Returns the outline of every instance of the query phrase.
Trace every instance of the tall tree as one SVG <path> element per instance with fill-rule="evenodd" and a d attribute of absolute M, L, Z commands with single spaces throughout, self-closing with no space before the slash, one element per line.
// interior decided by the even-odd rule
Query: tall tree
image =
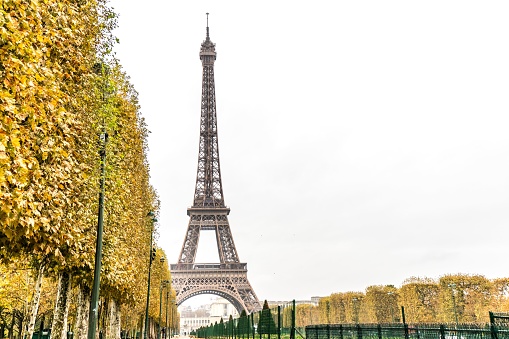
<path fill-rule="evenodd" d="M 274 334 L 278 333 L 278 330 L 276 324 L 272 315 L 271 309 L 269 308 L 267 300 L 265 300 L 261 311 L 257 329 L 258 334 Z"/>
<path fill-rule="evenodd" d="M 396 288 L 392 285 L 374 285 L 366 288 L 366 296 L 365 300 L 366 304 L 368 319 L 369 322 L 382 323 L 389 323 L 394 322 L 394 307 Z"/>
<path fill-rule="evenodd" d="M 238 320 L 237 329 L 237 333 L 243 338 L 249 334 L 253 332 L 250 328 L 250 320 L 245 310 L 242 310 L 242 311 Z"/>

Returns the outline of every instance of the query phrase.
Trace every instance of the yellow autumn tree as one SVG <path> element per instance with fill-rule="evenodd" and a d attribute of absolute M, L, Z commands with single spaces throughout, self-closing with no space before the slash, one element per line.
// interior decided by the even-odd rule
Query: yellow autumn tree
<path fill-rule="evenodd" d="M 0 120 L 0 257 L 4 262 L 15 261 L 27 255 L 36 275 L 30 318 L 29 337 L 33 329 L 38 311 L 39 297 L 45 274 L 54 276 L 59 285 L 53 321 L 53 337 L 64 336 L 69 310 L 76 313 L 73 317 L 79 338 L 86 332 L 86 319 L 94 260 L 100 169 L 98 134 L 104 131 L 111 136 L 107 148 L 105 236 L 102 299 L 113 308 L 120 309 L 119 300 L 132 305 L 139 305 L 143 298 L 140 287 L 146 282 L 145 265 L 152 228 L 146 217 L 147 211 L 157 209 L 157 197 L 149 182 L 146 138 L 148 131 L 140 115 L 136 94 L 116 60 L 108 56 L 114 37 L 110 34 L 115 24 L 115 15 L 102 0 L 88 1 L 55 0 L 50 2 L 7 0 L 0 3 L 0 108 L 3 113 Z M 77 286 L 76 305 L 70 305 L 73 286 Z"/>
<path fill-rule="evenodd" d="M 398 292 L 400 305 L 405 307 L 406 322 L 411 323 L 429 323 L 436 322 L 438 313 L 439 303 L 439 286 L 435 280 L 428 278 L 411 277 L 405 280 Z"/>
<path fill-rule="evenodd" d="M 395 314 L 397 308 L 396 297 L 397 289 L 392 285 L 374 285 L 366 288 L 366 292 L 365 303 L 369 322 L 374 323 L 392 323 L 395 319 Z"/>
<path fill-rule="evenodd" d="M 490 290 L 492 289 L 490 281 L 483 276 L 479 275 L 458 274 L 452 275 L 442 276 L 439 281 L 440 291 L 439 297 L 440 303 L 440 310 L 439 317 L 443 322 L 474 323 L 486 323 L 489 321 L 488 314 L 488 308 L 490 301 Z"/>

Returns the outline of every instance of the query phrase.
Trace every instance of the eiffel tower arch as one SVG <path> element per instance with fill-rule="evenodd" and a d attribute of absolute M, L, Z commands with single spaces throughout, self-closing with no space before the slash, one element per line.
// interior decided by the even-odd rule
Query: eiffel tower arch
<path fill-rule="evenodd" d="M 229 225 L 228 218 L 230 210 L 224 202 L 220 170 L 214 76 L 214 63 L 216 59 L 215 44 L 210 41 L 207 12 L 206 40 L 201 44 L 200 57 L 203 69 L 201 105 L 199 151 L 197 175 L 193 205 L 187 211 L 189 222 L 184 241 L 177 264 L 171 264 L 172 286 L 176 292 L 176 304 L 179 305 L 188 299 L 201 294 L 214 294 L 222 297 L 232 303 L 239 313 L 244 309 L 248 313 L 260 310 L 261 306 L 257 297 L 247 278 L 247 264 L 240 262 Z M 195 260 L 201 231 L 215 231 L 219 263 L 196 263 Z"/>

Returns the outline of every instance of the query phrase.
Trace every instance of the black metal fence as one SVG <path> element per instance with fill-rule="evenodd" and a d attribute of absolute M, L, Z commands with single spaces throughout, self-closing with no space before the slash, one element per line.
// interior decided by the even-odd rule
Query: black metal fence
<path fill-rule="evenodd" d="M 195 335 L 199 338 L 216 339 L 509 339 L 509 314 L 503 313 L 490 313 L 490 324 L 481 325 L 477 324 L 412 324 L 402 323 L 380 324 L 330 324 L 310 325 L 303 327 L 296 327 L 296 313 L 295 300 L 293 302 L 264 310 L 224 322 L 215 323 L 197 330 Z"/>
<path fill-rule="evenodd" d="M 406 339 L 502 339 L 509 338 L 509 328 L 502 328 L 488 324 L 484 325 L 461 324 L 375 324 L 332 324 L 328 325 L 315 325 L 307 326 L 305 331 L 307 339 L 395 339 L 399 338 Z"/>
<path fill-rule="evenodd" d="M 298 331 L 295 326 L 295 300 L 293 302 L 263 310 L 225 322 L 216 323 L 209 326 L 200 328 L 196 332 L 197 338 L 218 339 L 294 339 Z M 304 338 L 304 329 L 302 329 L 301 337 Z"/>

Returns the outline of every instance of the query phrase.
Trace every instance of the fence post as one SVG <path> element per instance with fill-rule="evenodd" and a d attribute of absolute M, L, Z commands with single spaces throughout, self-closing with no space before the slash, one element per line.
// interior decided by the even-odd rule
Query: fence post
<path fill-rule="evenodd" d="M 357 339 L 362 339 L 362 330 L 360 325 L 358 323 L 357 325 Z"/>
<path fill-rule="evenodd" d="M 380 339 L 382 339 L 382 332 L 381 325 L 379 324 L 377 325 L 378 337 Z"/>
<path fill-rule="evenodd" d="M 278 305 L 277 326 L 277 331 L 278 339 L 281 339 L 281 307 L 282 306 Z"/>
<path fill-rule="evenodd" d="M 403 323 L 404 327 L 404 333 L 405 339 L 409 339 L 409 335 L 408 326 L 406 323 L 405 313 L 404 308 L 404 306 L 401 306 L 402 318 Z"/>
<path fill-rule="evenodd" d="M 498 338 L 496 326 L 495 328 L 495 318 L 493 312 L 489 311 L 490 325 L 490 329 L 491 337 L 492 339 L 496 339 Z"/>
<path fill-rule="evenodd" d="M 330 339 L 330 325 L 328 324 L 326 325 L 327 333 L 327 339 Z"/>
<path fill-rule="evenodd" d="M 340 339 L 343 339 L 343 327 L 341 324 L 339 328 L 340 335 Z"/>
<path fill-rule="evenodd" d="M 256 333 L 254 321 L 254 313 L 251 313 L 252 326 L 253 332 L 252 338 L 255 339 L 256 337 Z"/>
<path fill-rule="evenodd" d="M 445 329 L 444 325 L 440 325 L 440 335 L 441 339 L 445 339 Z"/>
<path fill-rule="evenodd" d="M 41 339 L 43 338 L 44 324 L 45 320 L 45 316 L 43 314 L 41 321 L 39 331 L 39 339 Z M 0 333 L 3 339 L 4 332 L 4 329 L 2 326 L 2 333 Z"/>
<path fill-rule="evenodd" d="M 290 335 L 290 339 L 295 339 L 295 333 L 296 327 L 295 329 L 296 321 L 296 304 L 294 299 L 292 302 L 292 309 L 291 326 Z"/>
<path fill-rule="evenodd" d="M 259 320 L 257 329 L 259 333 L 259 339 L 262 339 L 261 329 L 260 326 L 261 328 L 261 323 L 263 312 L 261 311 L 259 311 L 259 318 L 258 318 Z"/>

